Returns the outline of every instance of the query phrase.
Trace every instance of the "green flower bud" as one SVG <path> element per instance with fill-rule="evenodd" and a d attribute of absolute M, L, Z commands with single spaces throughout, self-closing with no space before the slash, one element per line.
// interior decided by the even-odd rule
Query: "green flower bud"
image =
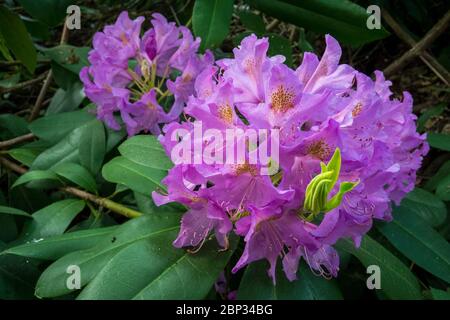
<path fill-rule="evenodd" d="M 339 177 L 341 165 L 341 156 L 340 149 L 337 147 L 330 161 L 326 165 L 322 162 L 320 163 L 321 167 L 321 173 L 314 177 L 307 186 L 305 194 L 305 199 L 303 208 L 305 212 L 310 212 L 311 216 L 307 220 L 312 220 L 318 213 L 322 212 L 326 213 L 337 207 L 341 204 L 344 194 L 352 190 L 360 181 L 352 182 L 342 182 L 339 187 L 339 191 L 329 200 L 328 199 L 330 193 L 333 189 Z"/>

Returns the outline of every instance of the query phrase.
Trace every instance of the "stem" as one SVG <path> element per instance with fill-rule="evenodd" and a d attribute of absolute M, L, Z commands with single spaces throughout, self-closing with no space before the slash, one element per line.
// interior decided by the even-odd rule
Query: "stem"
<path fill-rule="evenodd" d="M 74 195 L 84 200 L 90 201 L 117 213 L 129 218 L 134 218 L 138 217 L 142 215 L 142 213 L 124 206 L 109 199 L 97 196 L 76 188 L 72 187 L 63 187 L 59 190 Z"/>
<path fill-rule="evenodd" d="M 67 186 L 59 188 L 59 190 L 66 193 L 71 194 L 81 199 L 95 203 L 100 206 L 104 207 L 116 213 L 124 216 L 130 218 L 134 218 L 138 217 L 142 215 L 142 213 L 122 205 L 106 198 L 94 195 L 79 189 L 72 187 Z M 28 171 L 26 168 L 22 167 L 7 159 L 0 156 L 0 164 L 5 167 L 20 174 L 24 174 Z"/>
<path fill-rule="evenodd" d="M 415 57 L 419 56 L 433 72 L 437 74 L 447 85 L 449 85 L 448 72 L 443 68 L 437 62 L 430 54 L 425 52 L 425 51 L 447 28 L 450 21 L 450 11 L 448 11 L 429 31 L 419 42 L 416 42 L 405 32 L 401 28 L 389 14 L 383 13 L 384 18 L 398 36 L 412 47 L 412 48 L 402 55 L 402 56 L 385 68 L 384 73 L 388 76 L 398 72 Z"/>
<path fill-rule="evenodd" d="M 39 114 L 48 89 L 50 85 L 52 78 L 52 71 L 51 69 L 48 73 L 37 99 L 32 109 L 29 117 L 28 120 L 30 122 L 36 118 Z M 67 42 L 68 36 L 68 30 L 67 25 L 65 20 L 60 42 L 60 45 L 64 44 Z"/>
<path fill-rule="evenodd" d="M 35 137 L 36 136 L 32 133 L 30 133 L 28 134 L 13 138 L 13 139 L 2 141 L 0 141 L 0 149 L 3 148 L 15 145 L 16 144 L 34 139 Z"/>
<path fill-rule="evenodd" d="M 0 90 L 0 94 L 9 93 L 13 91 L 25 88 L 41 81 L 46 77 L 47 73 L 48 72 L 45 72 L 40 75 L 37 78 L 22 82 L 10 87 L 1 87 Z"/>

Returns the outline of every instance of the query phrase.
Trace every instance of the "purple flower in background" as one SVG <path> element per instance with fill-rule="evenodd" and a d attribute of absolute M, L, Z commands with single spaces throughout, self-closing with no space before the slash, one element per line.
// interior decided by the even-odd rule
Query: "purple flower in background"
<path fill-rule="evenodd" d="M 134 20 L 129 19 L 128 13 L 124 11 L 119 16 L 115 24 L 107 26 L 102 31 L 95 34 L 93 41 L 93 49 L 89 54 L 89 61 L 91 65 L 82 69 L 80 77 L 84 85 L 86 95 L 97 107 L 97 116 L 111 128 L 118 131 L 121 127 L 120 118 L 124 124 L 130 137 L 142 131 L 159 134 L 160 130 L 159 125 L 176 119 L 179 115 L 189 96 L 194 93 L 194 83 L 197 76 L 205 67 L 213 64 L 213 56 L 209 51 L 200 56 L 197 52 L 200 42 L 200 38 L 194 39 L 188 28 L 176 26 L 174 22 L 168 22 L 162 15 L 155 13 L 151 22 L 153 27 L 147 31 L 141 37 L 141 28 L 144 18 L 140 16 Z M 171 96 L 175 96 L 169 114 L 165 112 L 160 103 Z"/>
<path fill-rule="evenodd" d="M 424 136 L 416 133 L 415 118 L 412 112 L 412 98 L 406 91 L 401 99 L 393 98 L 389 83 L 380 71 L 375 71 L 375 81 L 346 64 L 339 64 L 341 49 L 337 41 L 328 34 L 325 38 L 327 46 L 321 59 L 311 53 L 305 53 L 301 64 L 296 71 L 285 65 L 283 56 L 267 57 L 268 39 L 259 39 L 254 35 L 244 38 L 240 46 L 233 50 L 234 58 L 217 61 L 215 66 L 208 55 L 186 59 L 184 55 L 177 56 L 176 52 L 194 52 L 198 44 L 182 32 L 182 44 L 176 49 L 167 44 L 151 52 L 154 58 L 161 52 L 171 52 L 171 58 L 163 58 L 172 67 L 186 66 L 179 77 L 168 82 L 168 86 L 177 98 L 186 103 L 187 122 L 166 124 L 160 140 L 168 154 L 176 150 L 179 142 L 195 135 L 195 129 L 205 134 L 210 130 L 224 134 L 227 129 L 263 129 L 279 131 L 279 144 L 278 171 L 267 174 L 262 173 L 263 162 L 252 163 L 248 160 L 262 147 L 264 139 L 259 136 L 255 143 L 248 142 L 244 151 L 244 163 L 236 164 L 215 162 L 217 154 L 211 154 L 204 162 L 176 163 L 164 181 L 168 188 L 168 195 L 153 193 L 154 202 L 158 205 L 174 201 L 184 204 L 188 209 L 182 220 L 180 232 L 173 245 L 198 250 L 211 233 L 215 234 L 220 246 L 228 248 L 227 236 L 232 232 L 244 238 L 245 248 L 232 272 L 236 272 L 253 261 L 265 259 L 269 262 L 268 273 L 275 283 L 275 270 L 279 258 L 288 280 L 296 280 L 299 261 L 303 259 L 313 272 L 328 278 L 337 276 L 339 268 L 339 257 L 333 246 L 340 238 L 351 238 L 358 247 L 362 237 L 371 227 L 374 219 L 390 220 L 391 201 L 398 203 L 414 186 L 415 176 L 428 147 Z M 206 149 L 214 143 L 221 151 L 228 147 L 224 142 L 203 137 L 193 141 Z M 178 129 L 183 129 L 187 136 L 176 136 Z M 238 138 L 230 148 L 237 151 Z M 165 33 L 165 41 L 171 38 Z"/>

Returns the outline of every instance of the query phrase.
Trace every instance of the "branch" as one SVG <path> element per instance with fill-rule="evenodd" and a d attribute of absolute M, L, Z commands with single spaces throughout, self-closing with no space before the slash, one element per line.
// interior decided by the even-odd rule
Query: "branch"
<path fill-rule="evenodd" d="M 124 216 L 128 218 L 134 218 L 138 217 L 142 215 L 142 213 L 124 206 L 109 199 L 97 196 L 76 188 L 72 187 L 62 187 L 58 189 L 65 193 L 71 194 L 81 199 L 95 203 L 100 206 L 104 207 L 116 213 Z M 20 174 L 25 174 L 28 170 L 5 158 L 0 157 L 0 164 L 6 168 Z"/>
<path fill-rule="evenodd" d="M 428 53 L 424 52 L 433 42 L 438 37 L 446 30 L 450 21 L 450 11 L 447 12 L 430 30 L 419 42 L 414 41 L 396 22 L 386 11 L 382 13 L 385 20 L 393 30 L 397 36 L 411 46 L 412 48 L 391 64 L 383 72 L 388 75 L 395 73 L 399 71 L 416 56 L 420 56 L 423 61 L 449 86 L 450 79 L 447 70 L 443 67 Z"/>
<path fill-rule="evenodd" d="M 52 71 L 51 69 L 48 73 L 40 92 L 36 101 L 32 109 L 28 119 L 30 122 L 36 118 L 39 115 L 42 104 L 45 98 L 45 96 L 50 85 L 52 78 Z M 67 42 L 68 36 L 68 30 L 66 22 L 64 22 L 64 25 L 60 41 L 60 45 L 64 44 Z"/>
<path fill-rule="evenodd" d="M 419 57 L 447 86 L 450 86 L 450 74 L 445 67 L 440 64 L 433 56 L 426 51 L 423 51 Z M 398 37 L 411 47 L 414 47 L 417 43 L 393 18 L 387 11 L 383 11 L 383 17 L 386 22 Z"/>
<path fill-rule="evenodd" d="M 46 77 L 47 73 L 48 72 L 43 72 L 45 73 L 40 74 L 37 78 L 22 82 L 10 87 L 0 87 L 0 94 L 9 93 L 13 91 L 25 88 L 30 86 L 41 81 Z"/>
<path fill-rule="evenodd" d="M 0 149 L 15 145 L 16 144 L 34 139 L 35 137 L 36 136 L 32 133 L 28 133 L 30 134 L 23 135 L 9 140 L 1 141 L 0 142 Z"/>
<path fill-rule="evenodd" d="M 23 61 L 15 60 L 13 61 L 0 61 L 0 68 L 8 67 L 12 67 L 24 64 L 21 62 Z M 48 59 L 42 59 L 44 60 L 39 60 L 36 62 L 44 64 L 45 63 L 50 63 L 50 60 Z"/>

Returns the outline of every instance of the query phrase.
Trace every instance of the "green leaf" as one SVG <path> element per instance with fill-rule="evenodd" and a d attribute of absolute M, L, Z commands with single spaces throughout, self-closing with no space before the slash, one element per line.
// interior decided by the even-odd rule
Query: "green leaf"
<path fill-rule="evenodd" d="M 450 161 L 448 161 L 443 164 L 430 180 L 426 183 L 424 187 L 429 191 L 434 191 L 441 182 L 442 181 L 449 175 L 450 175 Z"/>
<path fill-rule="evenodd" d="M 32 190 L 27 188 L 24 186 L 20 186 L 10 190 L 9 194 L 10 198 L 10 206 L 23 210 L 27 212 L 34 212 L 47 205 L 50 204 L 50 200 L 46 193 L 43 192 L 43 190 L 35 189 Z"/>
<path fill-rule="evenodd" d="M 23 135 L 29 132 L 28 129 L 28 125 L 27 121 L 23 118 L 12 114 L 4 114 L 0 116 L 0 128 L 2 129 L 0 132 L 0 138 L 3 140 L 14 138 L 18 136 Z"/>
<path fill-rule="evenodd" d="M 30 72 L 33 73 L 35 69 L 37 60 L 37 54 L 30 36 L 27 31 L 25 25 L 17 14 L 10 11 L 5 6 L 1 5 L 0 8 L 0 32 L 9 49 L 13 52 L 16 58 L 21 61 Z"/>
<path fill-rule="evenodd" d="M 201 299 L 205 297 L 223 269 L 233 250 L 231 249 L 226 252 L 219 252 L 215 240 L 207 242 L 197 254 L 191 254 L 172 246 L 173 234 L 168 233 L 151 239 L 153 241 L 141 240 L 136 242 L 116 254 L 81 293 L 78 298 L 88 300 L 111 299 Z M 195 290 L 191 289 L 195 286 Z"/>
<path fill-rule="evenodd" d="M 61 163 L 69 162 L 73 162 L 75 163 L 79 162 L 79 146 L 81 141 L 81 137 L 85 131 L 89 129 L 88 125 L 85 124 L 75 129 L 68 135 L 55 145 L 41 153 L 35 160 L 32 165 L 30 169 L 46 170 L 56 166 Z"/>
<path fill-rule="evenodd" d="M 94 179 L 88 170 L 81 166 L 75 163 L 65 162 L 67 163 L 62 163 L 52 168 L 52 171 L 56 173 L 56 174 L 69 180 L 88 191 L 95 193 L 97 192 L 97 188 L 96 183 Z"/>
<path fill-rule="evenodd" d="M 419 117 L 417 121 L 417 125 L 419 133 L 420 132 L 424 132 L 426 129 L 426 125 L 428 121 L 434 117 L 438 117 L 440 115 L 444 112 L 446 108 L 446 104 L 445 103 L 441 103 L 431 108 L 425 110 Z"/>
<path fill-rule="evenodd" d="M 232 239 L 230 242 L 230 247 L 226 252 L 220 251 L 214 238 L 207 242 L 198 253 L 194 254 L 183 251 L 181 256 L 179 249 L 170 248 L 173 253 L 177 252 L 177 258 L 174 254 L 169 261 L 166 260 L 169 250 L 158 250 L 156 246 L 152 247 L 156 250 L 156 255 L 148 256 L 149 261 L 165 261 L 158 266 L 153 265 L 151 270 L 153 275 L 147 285 L 132 298 L 138 300 L 156 300 L 171 299 L 182 300 L 187 299 L 191 300 L 196 299 L 201 299 L 205 297 L 225 267 L 235 248 L 238 239 Z M 166 243 L 168 239 L 162 242 Z M 191 289 L 195 287 L 195 291 Z"/>
<path fill-rule="evenodd" d="M 413 274 L 398 258 L 376 241 L 366 235 L 363 239 L 359 248 L 355 248 L 352 242 L 347 239 L 340 240 L 336 247 L 352 254 L 366 267 L 373 265 L 379 266 L 381 271 L 381 292 L 391 299 L 422 299 L 420 288 L 418 281 Z"/>
<path fill-rule="evenodd" d="M 266 30 L 266 28 L 263 20 L 261 16 L 246 10 L 242 10 L 237 13 L 243 25 L 249 30 L 254 32 L 259 35 L 264 34 Z"/>
<path fill-rule="evenodd" d="M 36 265 L 35 261 L 31 261 L 30 259 L 11 255 L 0 255 L 0 299 L 31 299 L 35 298 L 33 293 L 35 284 L 40 272 Z M 0 250 L 3 250 L 5 245 L 1 243 Z"/>
<path fill-rule="evenodd" d="M 427 221 L 430 226 L 435 227 L 441 225 L 445 221 L 447 214 L 447 210 L 445 204 L 437 197 L 433 194 L 423 189 L 419 188 L 416 188 L 408 194 L 402 201 L 400 205 L 408 208 Z"/>
<path fill-rule="evenodd" d="M 27 30 L 31 36 L 33 40 L 42 41 L 46 41 L 50 39 L 51 35 L 48 26 L 43 23 L 28 17 L 21 16 L 21 18 Z"/>
<path fill-rule="evenodd" d="M 10 242 L 15 240 L 18 236 L 18 231 L 16 222 L 13 216 L 9 215 L 0 215 L 0 242 L 10 243 Z"/>
<path fill-rule="evenodd" d="M 433 300 L 450 300 L 450 292 L 448 292 L 441 290 L 433 288 L 430 288 L 431 294 L 432 294 Z"/>
<path fill-rule="evenodd" d="M 0 206 L 0 213 L 3 213 L 13 215 L 22 216 L 30 218 L 32 218 L 33 217 L 26 212 L 22 210 L 10 207 L 2 206 Z"/>
<path fill-rule="evenodd" d="M 8 153 L 11 157 L 29 167 L 30 167 L 33 162 L 39 154 L 41 152 L 37 151 L 39 150 L 26 148 L 22 148 L 17 148 L 9 150 Z"/>
<path fill-rule="evenodd" d="M 68 199 L 56 202 L 55 202 L 48 206 L 41 209 L 33 214 L 33 220 L 28 220 L 24 228 L 22 241 L 37 241 L 38 239 L 45 238 L 62 234 L 67 228 L 76 215 L 83 210 L 85 203 L 84 201 L 75 199 Z"/>
<path fill-rule="evenodd" d="M 446 151 L 450 151 L 450 135 L 446 134 L 438 133 L 427 133 L 427 140 L 430 146 L 434 148 L 440 149 Z"/>
<path fill-rule="evenodd" d="M 43 239 L 36 239 L 33 241 L 7 249 L 1 254 L 12 254 L 27 257 L 48 260 L 56 260 L 67 254 L 75 251 L 87 249 L 93 247 L 106 237 L 116 230 L 116 226 L 84 230 L 66 233 L 61 235 L 54 236 Z"/>
<path fill-rule="evenodd" d="M 90 48 L 88 47 L 77 47 L 69 45 L 60 45 L 49 49 L 45 49 L 44 52 L 45 56 L 52 60 L 64 68 L 70 71 L 78 76 L 82 68 L 89 65 L 88 59 L 87 59 Z"/>
<path fill-rule="evenodd" d="M 135 191 L 145 194 L 149 194 L 153 191 L 159 188 L 165 191 L 165 187 L 161 184 L 161 180 L 166 176 L 167 172 L 163 170 L 153 168 L 141 165 L 129 160 L 124 157 L 116 157 L 102 167 L 102 174 L 105 179 L 110 182 L 122 184 Z"/>
<path fill-rule="evenodd" d="M 106 139 L 105 130 L 102 122 L 97 120 L 93 120 L 87 125 L 87 129 L 83 133 L 80 139 L 79 150 L 79 156 L 81 164 L 88 169 L 92 174 L 96 175 L 100 171 L 106 151 Z"/>
<path fill-rule="evenodd" d="M 422 268 L 449 283 L 450 283 L 450 245 L 442 236 L 429 226 L 426 222 L 407 207 L 401 206 L 394 209 L 393 214 L 394 218 L 392 222 L 378 225 L 380 232 L 403 254 Z"/>
<path fill-rule="evenodd" d="M 305 31 L 303 28 L 300 28 L 299 36 L 299 40 L 298 42 L 301 52 L 314 52 L 314 48 L 306 38 Z"/>
<path fill-rule="evenodd" d="M 442 180 L 439 184 L 436 189 L 436 194 L 441 200 L 446 201 L 450 201 L 450 174 L 445 177 Z"/>
<path fill-rule="evenodd" d="M 119 146 L 119 150 L 122 156 L 138 164 L 161 170 L 168 170 L 173 167 L 173 165 L 162 146 L 156 137 L 148 135 L 137 135 L 127 140 Z"/>
<path fill-rule="evenodd" d="M 32 170 L 34 171 L 29 171 L 24 174 L 17 179 L 13 185 L 12 188 L 22 185 L 31 181 L 40 180 L 52 180 L 59 181 L 57 175 L 50 171 L 38 170 Z"/>
<path fill-rule="evenodd" d="M 296 25 L 312 31 L 325 34 L 330 33 L 340 41 L 347 44 L 355 45 L 360 45 L 386 37 L 389 33 L 384 29 L 376 30 L 367 29 L 366 22 L 369 16 L 364 8 L 356 4 L 346 0 L 319 0 L 301 1 L 289 0 L 285 1 L 265 0 L 245 0 L 249 5 L 265 13 L 282 21 Z"/>
<path fill-rule="evenodd" d="M 229 33 L 229 27 L 233 10 L 233 0 L 196 0 L 194 5 L 192 19 L 193 28 L 195 35 L 201 37 L 201 50 L 212 47 L 219 46 Z"/>
<path fill-rule="evenodd" d="M 276 276 L 276 285 L 274 285 L 271 278 L 269 278 L 267 271 L 268 267 L 266 261 L 257 261 L 249 265 L 246 270 L 239 286 L 237 299 L 242 300 L 333 300 L 339 300 L 343 298 L 335 280 L 330 280 L 314 275 L 307 265 L 303 262 L 300 263 L 298 279 L 290 283 L 279 266 L 277 269 Z"/>
<path fill-rule="evenodd" d="M 32 0 L 17 0 L 25 10 L 27 12 L 32 16 L 38 20 L 52 27 L 58 25 L 66 17 L 66 13 L 67 7 L 74 2 L 70 0 L 42 0 L 38 1 Z"/>
<path fill-rule="evenodd" d="M 46 116 L 66 112 L 73 111 L 77 109 L 83 100 L 85 96 L 83 90 L 83 85 L 79 82 L 75 82 L 66 90 L 59 88 L 54 95 L 46 112 Z"/>
<path fill-rule="evenodd" d="M 107 264 L 115 255 L 134 243 L 145 240 L 150 244 L 167 243 L 157 239 L 170 239 L 169 243 L 175 239 L 179 225 L 180 215 L 175 214 L 167 215 L 158 215 L 144 215 L 138 218 L 130 220 L 120 226 L 107 237 L 99 241 L 97 245 L 91 248 L 70 253 L 55 262 L 43 272 L 36 286 L 36 295 L 39 297 L 54 297 L 66 294 L 71 292 L 66 285 L 68 265 L 78 265 L 82 271 L 81 285 L 84 286 L 90 282 Z M 160 263 L 157 261 L 151 261 L 150 265 Z M 160 254 L 164 256 L 165 252 L 161 249 Z M 169 251 L 166 257 L 170 257 Z M 125 262 L 125 269 L 128 262 Z M 154 250 L 159 250 L 156 246 Z M 132 277 L 131 272 L 128 276 Z"/>
<path fill-rule="evenodd" d="M 90 114 L 87 110 L 79 110 L 81 111 L 66 112 L 58 114 L 54 114 L 42 117 L 34 121 L 29 125 L 29 129 L 38 137 L 51 143 L 55 143 L 67 136 L 70 132 L 84 124 L 94 119 L 94 115 Z"/>
<path fill-rule="evenodd" d="M 285 61 L 287 65 L 292 67 L 293 63 L 292 54 L 292 46 L 289 40 L 286 38 L 282 36 L 275 34 L 269 34 L 268 36 L 269 42 L 269 46 L 268 55 L 270 56 L 279 55 L 283 55 L 286 59 L 286 61 Z"/>

